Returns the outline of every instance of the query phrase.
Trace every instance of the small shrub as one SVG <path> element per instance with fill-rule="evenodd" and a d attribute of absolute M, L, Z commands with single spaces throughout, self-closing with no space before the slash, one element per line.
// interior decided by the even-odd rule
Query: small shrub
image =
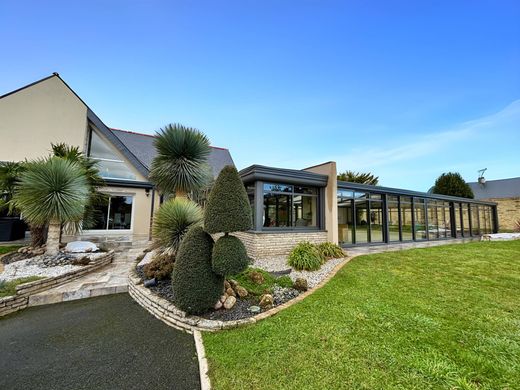
<path fill-rule="evenodd" d="M 304 270 L 311 271 L 318 270 L 324 262 L 325 260 L 316 246 L 308 242 L 301 242 L 295 246 L 289 255 L 288 260 L 288 264 L 293 268 L 297 270 Z"/>
<path fill-rule="evenodd" d="M 276 280 L 276 284 L 284 288 L 292 288 L 293 286 L 293 282 L 291 278 L 289 276 L 285 275 L 283 276 L 282 276 L 277 279 Z"/>
<path fill-rule="evenodd" d="M 161 280 L 170 279 L 173 271 L 175 261 L 175 257 L 171 255 L 165 254 L 159 254 L 149 263 L 144 266 L 143 271 L 147 279 L 156 278 L 154 279 Z"/>
<path fill-rule="evenodd" d="M 258 297 L 264 294 L 271 294 L 273 288 L 276 284 L 282 287 L 292 287 L 292 280 L 288 276 L 284 276 L 277 278 L 266 271 L 256 268 L 249 268 L 244 271 L 230 278 L 238 282 L 240 286 L 244 287 L 252 296 Z M 251 277 L 251 273 L 258 273 L 263 277 L 263 281 L 260 285 L 254 282 Z"/>
<path fill-rule="evenodd" d="M 153 232 L 153 236 L 155 247 L 160 247 L 164 248 L 173 254 L 177 251 L 182 240 L 189 228 L 200 224 L 203 217 L 203 213 L 201 207 L 194 202 L 184 198 L 177 198 L 169 200 L 162 204 L 154 217 Z"/>
<path fill-rule="evenodd" d="M 199 314 L 207 311 L 213 307 L 223 292 L 224 281 L 223 277 L 212 271 L 211 258 L 214 242 L 210 235 L 205 232 L 200 226 L 196 226 L 189 229 L 179 248 L 176 259 L 175 270 L 172 277 L 173 301 L 176 306 L 190 314 Z"/>
<path fill-rule="evenodd" d="M 329 242 L 325 242 L 317 245 L 317 248 L 321 254 L 325 259 L 340 258 L 344 257 L 345 255 L 342 249 L 337 245 L 333 243 Z"/>
<path fill-rule="evenodd" d="M 213 247 L 212 258 L 212 263 L 213 271 L 222 276 L 237 274 L 247 268 L 249 261 L 245 247 L 241 240 L 236 237 L 229 235 L 219 238 Z"/>
<path fill-rule="evenodd" d="M 44 279 L 44 277 L 34 276 L 31 276 L 27 277 L 16 279 L 9 281 L 1 281 L 0 284 L 0 297 L 2 297 L 11 296 L 16 294 L 16 286 L 26 283 L 42 279 Z"/>

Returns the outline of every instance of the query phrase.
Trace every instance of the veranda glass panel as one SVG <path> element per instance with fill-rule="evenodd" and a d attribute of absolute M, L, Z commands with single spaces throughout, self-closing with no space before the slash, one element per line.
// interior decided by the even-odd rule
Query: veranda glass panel
<path fill-rule="evenodd" d="M 298 195 L 293 196 L 293 212 L 292 219 L 294 222 L 294 227 L 317 227 L 317 197 Z"/>
<path fill-rule="evenodd" d="M 389 234 L 389 241 L 400 241 L 399 230 L 399 211 L 398 196 L 388 196 L 387 199 L 388 216 L 387 218 L 388 222 Z"/>
<path fill-rule="evenodd" d="M 264 227 L 287 227 L 291 226 L 290 218 L 291 214 L 289 211 L 292 196 L 280 194 L 264 194 L 264 208 L 265 212 L 264 217 Z"/>
<path fill-rule="evenodd" d="M 472 235 L 477 237 L 480 233 L 479 223 L 479 219 L 478 206 L 473 204 L 471 207 Z"/>
<path fill-rule="evenodd" d="M 356 227 L 355 240 L 356 243 L 368 243 L 368 226 L 369 222 L 368 207 L 368 201 L 362 196 L 357 196 L 355 200 L 355 223 Z"/>
<path fill-rule="evenodd" d="M 425 210 L 425 203 L 424 199 L 418 198 L 414 198 L 415 227 L 414 225 L 416 240 L 427 240 L 426 228 L 427 229 L 426 223 Z"/>
<path fill-rule="evenodd" d="M 370 227 L 371 225 L 370 234 L 370 241 L 373 243 L 383 243 L 383 205 L 381 201 L 377 201 L 371 200 L 370 203 Z"/>
<path fill-rule="evenodd" d="M 464 237 L 469 237 L 470 235 L 470 230 L 469 211 L 469 206 L 467 203 L 463 203 L 461 207 L 462 207 L 463 225 L 463 233 Z"/>
<path fill-rule="evenodd" d="M 401 219 L 402 241 L 408 241 L 413 239 L 413 235 L 412 230 L 413 230 L 412 217 L 413 212 L 411 202 L 411 197 L 407 197 L 401 196 L 400 201 L 401 211 L 400 209 L 401 215 Z"/>
<path fill-rule="evenodd" d="M 438 226 L 438 222 L 437 207 L 436 201 L 431 200 L 427 200 L 428 220 L 428 235 L 429 239 L 434 239 L 439 238 Z"/>
<path fill-rule="evenodd" d="M 340 245 L 349 245 L 353 244 L 353 234 L 354 230 L 353 221 L 353 200 L 344 198 L 338 198 L 338 229 L 339 241 Z"/>
<path fill-rule="evenodd" d="M 441 236 L 445 238 L 451 237 L 451 222 L 450 207 L 450 203 L 446 202 L 443 202 L 443 208 L 444 218 L 441 232 L 442 232 Z"/>

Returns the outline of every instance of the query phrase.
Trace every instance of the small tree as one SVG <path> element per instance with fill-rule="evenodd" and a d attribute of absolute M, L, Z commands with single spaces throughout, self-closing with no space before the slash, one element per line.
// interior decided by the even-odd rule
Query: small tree
<path fill-rule="evenodd" d="M 203 230 L 201 226 L 195 226 L 190 228 L 183 240 L 179 248 L 172 277 L 173 301 L 176 306 L 190 314 L 197 314 L 205 312 L 213 307 L 223 292 L 224 278 L 212 271 L 211 258 L 214 243 L 212 237 Z"/>
<path fill-rule="evenodd" d="M 356 183 L 372 185 L 378 185 L 378 177 L 370 173 L 362 173 L 348 170 L 339 174 L 336 178 L 341 181 L 346 181 Z"/>
<path fill-rule="evenodd" d="M 89 189 L 84 170 L 76 163 L 55 157 L 44 160 L 39 160 L 27 164 L 27 170 L 21 173 L 13 198 L 14 206 L 21 211 L 24 219 L 30 224 L 37 226 L 44 226 L 48 224 L 47 249 L 47 254 L 52 255 L 57 254 L 59 250 L 61 227 L 63 223 L 76 222 L 82 220 L 89 195 Z"/>
<path fill-rule="evenodd" d="M 212 262 L 214 271 L 223 276 L 236 274 L 244 270 L 248 264 L 248 259 L 244 245 L 238 238 L 228 235 L 232 232 L 252 229 L 252 214 L 245 188 L 234 166 L 226 166 L 221 171 L 210 194 L 204 217 L 204 228 L 209 233 L 224 233 L 223 237 L 218 240 L 213 251 L 213 257 Z"/>
<path fill-rule="evenodd" d="M 444 173 L 438 177 L 432 190 L 433 193 L 438 194 L 460 197 L 467 198 L 474 198 L 473 192 L 470 186 L 467 184 L 459 173 L 450 172 Z"/>
<path fill-rule="evenodd" d="M 208 138 L 203 133 L 198 130 L 177 124 L 169 124 L 163 129 L 161 129 L 155 140 L 155 146 L 157 151 L 157 155 L 153 160 L 150 173 L 150 179 L 158 188 L 162 192 L 168 194 L 175 194 L 176 197 L 187 197 L 187 193 L 193 191 L 203 188 L 211 178 L 209 167 L 207 163 L 207 159 L 211 151 Z"/>

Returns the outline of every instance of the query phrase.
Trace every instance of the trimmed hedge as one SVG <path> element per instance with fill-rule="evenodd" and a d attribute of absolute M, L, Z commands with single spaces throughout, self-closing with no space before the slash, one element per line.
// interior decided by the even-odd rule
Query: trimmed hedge
<path fill-rule="evenodd" d="M 204 222 L 205 230 L 212 234 L 221 232 L 228 233 L 238 231 L 245 231 L 252 228 L 252 212 L 246 191 L 236 169 L 232 166 L 227 166 L 223 168 L 215 182 L 214 186 L 210 193 L 208 203 L 205 209 Z"/>
<path fill-rule="evenodd" d="M 224 278 L 213 272 L 211 264 L 211 257 L 214 242 L 210 235 L 205 232 L 199 225 L 191 228 L 185 236 L 178 251 L 177 257 L 172 279 L 173 299 L 174 304 L 181 309 L 190 314 L 199 314 L 207 311 L 213 307 L 223 293 Z"/>
<path fill-rule="evenodd" d="M 307 242 L 301 242 L 295 246 L 289 255 L 288 260 L 288 264 L 292 267 L 297 270 L 304 270 L 311 271 L 318 270 L 325 261 L 325 259 L 316 246 L 311 243 Z"/>
<path fill-rule="evenodd" d="M 214 245 L 212 255 L 212 265 L 213 271 L 222 276 L 237 274 L 247 268 L 249 261 L 244 244 L 237 237 L 230 235 L 226 235 L 217 240 L 216 244 Z"/>

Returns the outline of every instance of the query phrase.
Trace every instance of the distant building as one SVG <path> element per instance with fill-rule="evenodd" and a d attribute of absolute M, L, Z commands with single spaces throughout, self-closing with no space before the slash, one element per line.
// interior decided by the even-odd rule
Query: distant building
<path fill-rule="evenodd" d="M 496 202 L 498 205 L 497 210 L 500 223 L 499 230 L 514 230 L 516 222 L 520 220 L 520 177 L 514 178 L 468 183 L 473 191 L 475 199 Z"/>

